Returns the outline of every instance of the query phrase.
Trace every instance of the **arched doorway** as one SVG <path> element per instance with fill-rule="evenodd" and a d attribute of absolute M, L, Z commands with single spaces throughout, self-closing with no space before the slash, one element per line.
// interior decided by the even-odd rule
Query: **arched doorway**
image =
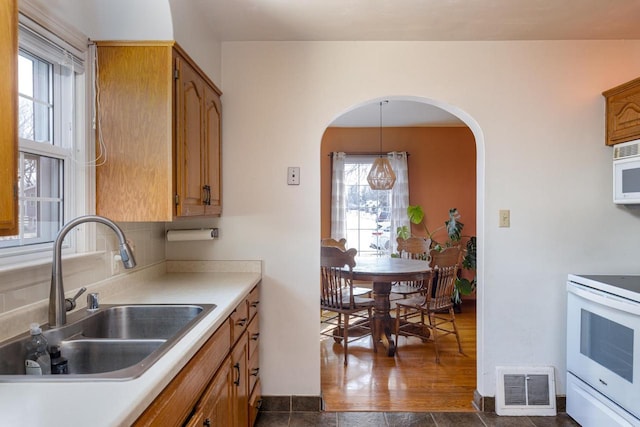
<path fill-rule="evenodd" d="M 481 218 L 483 194 L 482 135 L 475 121 L 458 109 L 429 99 L 412 97 L 388 97 L 365 102 L 338 116 L 326 130 L 321 144 L 321 238 L 330 236 L 331 151 L 342 151 L 350 153 L 375 152 L 378 148 L 379 123 L 378 104 L 381 99 L 386 99 L 402 113 L 396 119 L 388 113 L 383 121 L 383 151 L 409 151 L 410 204 L 419 204 L 425 208 L 431 229 L 444 222 L 449 208 L 458 207 L 466 228 L 463 233 L 476 235 L 481 242 Z M 470 404 L 475 389 L 479 350 L 476 346 L 477 328 L 481 327 L 481 292 L 477 292 L 473 307 L 458 317 L 472 314 L 472 332 L 467 331 L 468 339 L 466 353 L 470 350 L 474 353 L 466 362 L 453 359 L 411 378 L 410 364 L 435 365 L 429 344 L 402 343 L 403 337 L 399 340 L 399 352 L 392 361 L 377 358 L 372 354 L 370 338 L 360 347 L 350 345 L 350 366 L 346 368 L 332 366 L 331 357 L 342 358 L 341 345 L 332 343 L 321 345 L 322 390 L 328 410 L 411 410 L 411 404 L 422 410 L 474 410 Z M 448 382 L 450 387 L 444 386 L 427 394 L 434 396 L 447 388 L 456 390 L 460 395 L 420 402 L 416 402 L 417 393 L 411 393 L 411 383 L 427 383 L 434 382 Z M 409 356 L 410 351 L 417 354 L 422 360 Z M 407 346 L 403 356 L 403 344 Z"/>

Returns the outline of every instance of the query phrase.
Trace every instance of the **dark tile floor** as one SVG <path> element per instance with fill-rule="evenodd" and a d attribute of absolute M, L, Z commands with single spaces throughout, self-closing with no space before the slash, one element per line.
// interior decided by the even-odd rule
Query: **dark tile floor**
<path fill-rule="evenodd" d="M 563 413 L 555 417 L 535 417 L 531 416 L 517 417 L 498 416 L 492 413 L 477 412 L 454 413 L 440 412 L 418 413 L 388 412 L 260 412 L 255 427 L 303 427 L 307 426 L 340 427 L 455 427 L 463 426 L 494 427 L 571 427 L 580 425 Z"/>

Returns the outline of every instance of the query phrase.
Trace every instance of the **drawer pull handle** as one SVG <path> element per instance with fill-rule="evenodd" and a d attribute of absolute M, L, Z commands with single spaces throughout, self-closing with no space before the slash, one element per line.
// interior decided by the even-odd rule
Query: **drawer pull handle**
<path fill-rule="evenodd" d="M 211 420 L 208 418 L 204 420 L 203 425 L 206 427 L 210 427 L 211 425 Z"/>
<path fill-rule="evenodd" d="M 259 302 L 260 301 L 253 301 L 255 302 L 251 303 L 251 307 L 257 308 L 256 307 L 258 306 Z"/>
<path fill-rule="evenodd" d="M 236 369 L 237 373 L 237 379 L 233 381 L 234 385 L 239 386 L 240 384 L 240 363 L 237 363 L 233 365 L 234 369 Z"/>
<path fill-rule="evenodd" d="M 252 376 L 258 376 L 259 372 L 259 368 L 256 368 L 252 370 L 251 373 Z"/>
<path fill-rule="evenodd" d="M 246 325 L 248 319 L 246 318 L 242 318 L 237 321 L 237 325 L 241 326 L 245 326 L 245 323 Z"/>
<path fill-rule="evenodd" d="M 260 333 L 256 333 L 252 335 L 251 339 L 255 341 L 257 341 L 259 337 Z"/>

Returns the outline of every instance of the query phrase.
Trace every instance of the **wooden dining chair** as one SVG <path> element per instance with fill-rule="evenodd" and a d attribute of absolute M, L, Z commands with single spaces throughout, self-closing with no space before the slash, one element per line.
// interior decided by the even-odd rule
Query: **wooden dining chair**
<path fill-rule="evenodd" d="M 438 340 L 442 335 L 455 334 L 459 352 L 463 353 L 459 334 L 455 320 L 452 297 L 458 270 L 460 266 L 462 255 L 461 247 L 449 247 L 440 252 L 431 251 L 432 275 L 426 287 L 426 292 L 421 296 L 396 301 L 396 313 L 395 326 L 396 344 L 400 334 L 407 336 L 413 336 L 424 338 L 426 330 L 432 335 L 437 363 L 440 362 L 438 346 Z"/>
<path fill-rule="evenodd" d="M 356 264 L 355 257 L 357 251 L 354 247 L 344 252 L 338 247 L 324 246 L 321 249 L 321 280 L 322 284 L 321 303 L 321 308 L 338 314 L 336 324 L 338 335 L 333 334 L 334 339 L 341 339 L 344 349 L 344 364 L 348 365 L 348 349 L 350 322 L 350 317 L 366 310 L 367 314 L 365 327 L 369 328 L 369 334 L 373 329 L 373 323 L 372 310 L 375 299 L 356 296 L 353 291 L 352 271 Z M 340 338 L 339 332 L 343 332 Z"/>
<path fill-rule="evenodd" d="M 424 260 L 428 264 L 430 260 L 430 250 L 431 240 L 427 238 L 413 237 L 406 239 L 399 237 L 396 239 L 398 252 L 401 258 L 420 260 Z M 424 293 L 425 289 L 425 280 L 415 280 L 413 281 L 405 281 L 394 283 L 391 288 L 391 293 L 401 295 L 403 299 L 408 297 L 406 296 Z"/>
<path fill-rule="evenodd" d="M 327 246 L 332 247 L 337 247 L 344 251 L 347 251 L 346 244 L 346 239 L 342 238 L 338 240 L 331 238 L 325 238 L 321 240 L 321 247 Z M 353 292 L 355 296 L 362 296 L 371 297 L 372 291 L 372 283 L 370 287 L 362 286 L 354 286 L 351 291 Z"/>
<path fill-rule="evenodd" d="M 337 247 L 343 250 L 344 251 L 346 251 L 346 239 L 342 238 L 338 240 L 331 238 L 323 238 L 321 241 L 321 246 L 326 246 Z"/>

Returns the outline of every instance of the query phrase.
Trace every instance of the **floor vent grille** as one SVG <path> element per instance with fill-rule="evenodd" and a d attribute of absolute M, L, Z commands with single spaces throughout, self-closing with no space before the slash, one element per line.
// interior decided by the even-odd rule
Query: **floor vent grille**
<path fill-rule="evenodd" d="M 554 367 L 496 367 L 497 384 L 496 393 L 496 411 L 497 415 L 524 416 L 528 415 L 551 416 L 556 416 Z"/>

